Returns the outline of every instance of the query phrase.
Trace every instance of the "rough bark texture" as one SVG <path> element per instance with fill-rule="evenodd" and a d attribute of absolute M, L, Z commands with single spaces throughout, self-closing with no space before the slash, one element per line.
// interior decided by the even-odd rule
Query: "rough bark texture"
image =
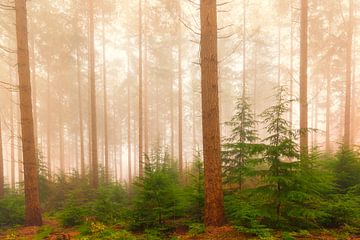
<path fill-rule="evenodd" d="M 305 158 L 308 154 L 308 109 L 307 90 L 308 92 L 307 85 L 307 76 L 308 54 L 308 41 L 307 37 L 308 29 L 308 0 L 301 0 L 301 21 L 300 26 L 301 24 L 300 37 L 300 143 L 301 155 Z"/>
<path fill-rule="evenodd" d="M 17 48 L 19 82 L 20 103 L 22 136 L 24 171 L 25 205 L 25 221 L 26 225 L 42 225 L 42 221 L 39 197 L 38 176 L 38 166 L 36 157 L 34 137 L 34 128 L 32 112 L 31 86 L 30 79 L 29 58 L 27 28 L 27 19 L 26 0 L 15 0 L 16 16 L 16 26 Z"/>
<path fill-rule="evenodd" d="M 203 146 L 205 179 L 205 226 L 221 226 L 224 222 L 223 197 L 221 171 L 220 146 L 219 108 L 218 89 L 218 68 L 217 45 L 217 13 L 215 0 L 202 0 L 200 3 L 201 29 L 200 53 L 201 61 L 201 79 L 202 101 Z"/>
<path fill-rule="evenodd" d="M 351 143 L 350 142 L 350 131 L 351 109 L 351 100 L 352 68 L 352 53 L 353 31 L 353 23 L 352 25 L 353 19 L 353 1 L 349 0 L 349 19 L 347 25 L 347 34 L 346 55 L 346 81 L 345 102 L 345 106 L 344 127 L 344 146 L 349 147 Z"/>
<path fill-rule="evenodd" d="M 3 166 L 4 161 L 3 156 L 2 139 L 2 133 L 1 118 L 0 121 L 0 200 L 3 196 L 4 198 L 4 164 Z"/>
<path fill-rule="evenodd" d="M 97 188 L 99 183 L 98 174 L 98 163 L 97 140 L 97 122 L 96 101 L 96 97 L 95 74 L 95 61 L 94 38 L 94 23 L 93 0 L 89 0 L 89 45 L 90 74 L 90 78 L 91 112 L 91 156 L 92 166 L 91 183 L 94 188 Z"/>

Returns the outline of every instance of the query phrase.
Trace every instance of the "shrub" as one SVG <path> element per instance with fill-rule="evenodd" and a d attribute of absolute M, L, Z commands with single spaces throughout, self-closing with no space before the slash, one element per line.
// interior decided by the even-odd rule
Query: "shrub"
<path fill-rule="evenodd" d="M 24 197 L 21 195 L 17 193 L 10 193 L 12 192 L 5 194 L 4 198 L 0 199 L 0 227 L 11 226 L 21 224 L 25 223 L 24 222 L 24 215 L 25 211 L 24 202 Z"/>

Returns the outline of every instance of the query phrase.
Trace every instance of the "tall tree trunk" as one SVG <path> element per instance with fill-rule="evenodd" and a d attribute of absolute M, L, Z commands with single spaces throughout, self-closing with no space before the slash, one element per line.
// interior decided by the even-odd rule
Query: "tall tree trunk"
<path fill-rule="evenodd" d="M 144 55 L 144 59 L 145 59 L 143 64 L 144 66 L 144 118 L 144 152 L 147 156 L 149 153 L 149 105 L 150 107 L 149 100 L 149 93 L 148 89 L 149 87 L 148 66 L 148 44 L 147 23 L 147 11 L 144 11 L 145 12 L 144 17 L 145 18 L 144 25 Z M 147 4 L 147 0 L 145 0 L 144 3 L 144 9 L 146 10 Z M 145 159 L 146 163 L 147 159 Z"/>
<path fill-rule="evenodd" d="M 0 199 L 4 197 L 4 165 L 3 150 L 2 133 L 2 123 L 0 118 Z"/>
<path fill-rule="evenodd" d="M 128 160 L 128 183 L 130 187 L 132 180 L 132 170 L 131 161 L 132 157 L 131 156 L 132 152 L 131 145 L 131 91 L 131 86 L 130 77 L 131 79 L 130 72 L 130 62 L 131 64 L 130 55 L 130 43 L 129 34 L 128 32 L 127 41 L 127 148 L 128 152 L 127 156 Z"/>
<path fill-rule="evenodd" d="M 331 123 L 330 119 L 331 111 L 330 107 L 331 97 L 331 83 L 330 65 L 330 57 L 329 59 L 329 63 L 327 71 L 326 80 L 327 80 L 326 97 L 326 136 L 325 144 L 326 148 L 326 152 L 328 153 L 331 151 L 330 140 L 330 123 Z"/>
<path fill-rule="evenodd" d="M 33 32 L 30 36 L 31 46 L 31 79 L 32 87 L 33 113 L 34 125 L 35 145 L 36 150 L 37 152 L 38 144 L 38 140 L 37 131 L 38 127 L 37 109 L 37 91 L 36 72 L 36 67 L 35 48 L 35 37 Z"/>
<path fill-rule="evenodd" d="M 28 47 L 27 15 L 26 0 L 15 0 L 16 20 L 17 53 L 19 81 L 20 106 L 21 116 L 22 138 L 23 154 L 24 170 L 25 206 L 25 221 L 26 225 L 42 225 L 41 209 L 40 206 L 38 180 L 38 163 L 36 157 L 34 134 L 34 126 L 32 112 L 31 85 L 30 80 L 29 54 Z"/>
<path fill-rule="evenodd" d="M 350 131 L 351 109 L 351 90 L 352 78 L 351 80 L 352 72 L 352 53 L 353 31 L 353 1 L 349 0 L 349 21 L 347 24 L 347 34 L 346 55 L 346 83 L 345 102 L 345 106 L 344 127 L 344 143 L 345 147 L 349 147 L 351 143 L 350 140 Z"/>
<path fill-rule="evenodd" d="M 224 222 L 224 216 L 223 197 L 221 171 L 220 146 L 219 108 L 218 91 L 218 68 L 217 45 L 217 8 L 215 0 L 202 0 L 200 4 L 201 30 L 200 52 L 201 64 L 202 113 L 203 137 L 204 166 L 205 176 L 205 222 L 206 226 L 221 226 Z"/>
<path fill-rule="evenodd" d="M 51 151 L 51 107 L 51 99 L 50 76 L 50 71 L 49 60 L 47 66 L 48 67 L 47 72 L 47 131 L 47 161 L 48 175 L 48 179 L 51 180 L 52 176 L 52 170 Z"/>
<path fill-rule="evenodd" d="M 109 153 L 108 132 L 108 115 L 107 117 L 108 112 L 107 93 L 107 77 L 106 70 L 107 72 L 106 63 L 106 46 L 105 39 L 106 41 L 105 34 L 105 23 L 104 10 L 104 6 L 102 6 L 102 39 L 103 67 L 103 94 L 104 100 L 103 98 L 104 104 L 104 147 L 105 167 L 105 182 L 109 184 Z M 104 4 L 103 0 L 101 4 Z"/>
<path fill-rule="evenodd" d="M 10 172 L 11 176 L 10 181 L 11 184 L 10 185 L 12 189 L 15 189 L 15 136 L 16 138 L 14 123 L 14 104 L 13 93 L 11 90 L 10 95 L 10 126 L 11 138 L 10 142 L 11 146 L 10 153 Z"/>
<path fill-rule="evenodd" d="M 139 34 L 139 40 L 138 44 L 139 44 L 138 48 L 139 54 L 139 70 L 138 68 L 139 74 L 139 102 L 138 123 L 139 129 L 138 138 L 139 143 L 138 150 L 138 155 L 139 161 L 138 160 L 139 168 L 139 176 L 142 177 L 143 173 L 143 75 L 142 77 L 143 69 L 142 70 L 143 65 L 142 60 L 143 62 L 142 55 L 142 4 L 142 0 L 139 0 L 139 30 L 138 28 Z"/>
<path fill-rule="evenodd" d="M 293 41 L 294 36 L 293 17 L 293 1 L 290 1 L 290 100 L 289 113 L 289 117 L 290 129 L 294 128 L 293 127 L 293 90 L 294 76 L 293 78 L 294 72 L 293 62 L 294 56 L 293 58 L 294 46 L 294 39 Z"/>
<path fill-rule="evenodd" d="M 61 174 L 65 174 L 65 166 L 64 141 L 64 124 L 62 114 L 62 106 L 60 106 L 59 123 L 59 152 L 60 168 L 60 172 Z M 60 101 L 60 105 L 62 104 Z"/>
<path fill-rule="evenodd" d="M 243 82 L 242 97 L 243 101 L 245 101 L 246 95 L 246 0 L 243 0 L 243 47 L 243 57 L 242 61 L 243 61 L 242 65 L 243 75 Z"/>
<path fill-rule="evenodd" d="M 76 58 L 77 70 L 77 74 L 78 94 L 78 103 L 79 121 L 79 125 L 80 145 L 80 168 L 81 177 L 84 178 L 85 176 L 85 169 L 84 142 L 84 138 L 83 119 L 82 104 L 81 77 L 81 69 L 79 53 L 79 49 L 77 48 L 76 54 L 77 54 Z"/>
<path fill-rule="evenodd" d="M 91 106 L 91 152 L 92 168 L 91 181 L 92 187 L 97 188 L 99 183 L 98 170 L 98 161 L 97 138 L 97 124 L 96 101 L 96 94 L 95 71 L 95 60 L 94 37 L 94 12 L 93 0 L 89 0 L 89 33 L 90 31 L 89 38 L 89 44 L 90 66 L 90 84 L 91 100 L 90 98 Z"/>
<path fill-rule="evenodd" d="M 22 154 L 22 142 L 21 131 L 21 127 L 22 126 L 18 125 L 17 130 L 17 142 L 18 150 L 17 154 L 18 166 L 18 178 L 20 183 L 23 183 L 24 179 L 23 161 Z M 20 113 L 19 114 L 20 116 Z"/>
<path fill-rule="evenodd" d="M 306 158 L 308 154 L 308 106 L 307 91 L 308 93 L 307 84 L 307 76 L 308 54 L 308 0 L 301 0 L 301 16 L 300 29 L 301 27 L 300 34 L 300 148 L 302 157 Z"/>
<path fill-rule="evenodd" d="M 179 153 L 178 157 L 179 165 L 179 169 L 180 175 L 182 175 L 184 166 L 183 165 L 183 92 L 182 61 L 182 34 L 181 23 L 179 18 L 177 27 L 178 27 L 178 92 L 178 116 L 179 120 L 178 124 L 178 135 Z M 178 3 L 178 13 L 180 19 L 182 17 L 181 16 L 181 0 L 179 0 Z"/>

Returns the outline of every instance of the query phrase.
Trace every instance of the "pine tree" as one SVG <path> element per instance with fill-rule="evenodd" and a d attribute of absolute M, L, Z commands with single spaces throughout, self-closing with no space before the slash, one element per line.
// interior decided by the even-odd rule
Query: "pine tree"
<path fill-rule="evenodd" d="M 223 198 L 221 170 L 220 143 L 219 106 L 218 83 L 218 68 L 217 45 L 217 8 L 215 0 L 205 0 L 200 2 L 201 34 L 200 47 L 201 69 L 202 108 L 203 141 L 205 180 L 205 216 L 204 220 L 206 226 L 221 226 L 224 222 Z"/>
<path fill-rule="evenodd" d="M 31 87 L 30 78 L 29 55 L 28 44 L 27 15 L 26 0 L 15 0 L 16 20 L 16 27 L 17 47 L 18 65 L 20 100 L 21 121 L 24 170 L 25 196 L 25 221 L 26 225 L 42 225 L 41 209 L 40 206 L 38 180 L 38 163 L 36 155 L 35 144 L 34 128 L 32 112 Z"/>
<path fill-rule="evenodd" d="M 224 173 L 226 177 L 227 183 L 231 183 L 238 184 L 240 190 L 241 190 L 246 176 L 249 174 L 251 161 L 250 161 L 259 150 L 259 145 L 254 144 L 258 140 L 256 128 L 257 123 L 251 106 L 246 99 L 240 98 L 237 103 L 235 115 L 232 117 L 231 121 L 226 123 L 226 124 L 232 128 L 232 133 L 230 137 L 226 139 L 226 144 L 223 145 L 224 150 L 223 151 Z"/>

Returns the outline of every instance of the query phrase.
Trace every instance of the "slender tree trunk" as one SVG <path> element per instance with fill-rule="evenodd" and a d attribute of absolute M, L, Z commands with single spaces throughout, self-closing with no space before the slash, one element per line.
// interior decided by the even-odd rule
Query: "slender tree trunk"
<path fill-rule="evenodd" d="M 65 174 L 65 164 L 64 147 L 64 124 L 62 114 L 62 105 L 61 107 L 60 105 L 59 124 L 59 152 L 60 168 L 60 172 L 61 174 Z M 59 104 L 61 105 L 61 103 Z"/>
<path fill-rule="evenodd" d="M 97 138 L 97 123 L 96 100 L 96 94 L 95 71 L 95 60 L 94 37 L 94 13 L 93 0 L 89 0 L 89 27 L 90 35 L 89 33 L 90 40 L 89 44 L 90 66 L 90 84 L 91 100 L 90 98 L 91 104 L 91 152 L 92 168 L 91 181 L 92 187 L 97 188 L 99 183 L 98 170 L 98 161 Z"/>
<path fill-rule="evenodd" d="M 243 47 L 243 60 L 242 58 L 243 64 L 242 63 L 243 76 L 242 97 L 243 101 L 245 100 L 246 96 L 246 0 L 243 0 Z"/>
<path fill-rule="evenodd" d="M 131 156 L 132 152 L 131 139 L 131 91 L 130 77 L 131 79 L 130 72 L 130 61 L 131 63 L 130 56 L 130 40 L 128 35 L 127 40 L 127 137 L 128 163 L 128 183 L 130 187 L 132 180 L 132 165 L 131 161 L 132 157 Z"/>
<path fill-rule="evenodd" d="M 293 78 L 294 72 L 293 62 L 294 56 L 293 58 L 294 46 L 294 39 L 293 41 L 294 36 L 293 17 L 293 1 L 290 1 L 290 100 L 289 115 L 290 129 L 294 128 L 293 127 L 293 84 L 294 76 Z"/>
<path fill-rule="evenodd" d="M 354 144 L 355 144 L 356 137 L 357 133 L 357 126 L 356 122 L 357 116 L 357 112 L 356 110 L 358 106 L 357 98 L 356 93 L 357 85 L 358 85 L 356 81 L 356 48 L 354 44 L 353 55 L 352 63 L 353 61 L 352 68 L 352 93 L 351 99 L 352 98 L 351 117 L 351 143 Z M 354 37 L 353 42 L 355 43 L 357 39 L 356 38 L 356 34 L 355 32 L 353 33 Z"/>
<path fill-rule="evenodd" d="M 83 119 L 82 104 L 81 77 L 81 69 L 79 53 L 79 49 L 77 48 L 76 54 L 77 54 L 76 58 L 77 70 L 77 75 L 78 95 L 78 103 L 79 121 L 79 125 L 80 145 L 80 169 L 81 177 L 84 178 L 85 176 L 85 169 L 84 142 L 84 138 Z"/>
<path fill-rule="evenodd" d="M 139 167 L 139 176 L 142 177 L 143 173 L 143 79 L 142 72 L 143 74 L 142 51 L 142 20 L 142 0 L 139 0 L 139 44 L 138 48 L 139 54 L 139 106 L 138 119 L 139 131 L 138 136 L 139 146 L 138 153 L 139 163 L 138 161 Z"/>
<path fill-rule="evenodd" d="M 182 61 L 182 32 L 180 19 L 179 19 L 177 27 L 178 27 L 178 89 L 178 116 L 179 120 L 178 131 L 179 155 L 178 157 L 179 165 L 179 169 L 180 175 L 182 175 L 184 166 L 183 165 L 183 92 Z M 178 3 L 178 8 L 179 18 L 181 18 L 181 0 L 179 0 Z"/>
<path fill-rule="evenodd" d="M 103 67 L 103 91 L 104 100 L 103 98 L 104 104 L 104 142 L 105 170 L 105 182 L 109 184 L 109 152 L 108 133 L 108 118 L 107 114 L 108 110 L 107 95 L 107 75 L 106 70 L 107 72 L 106 63 L 106 57 L 105 28 L 104 7 L 103 5 L 102 13 L 102 39 Z M 103 4 L 103 0 L 102 3 Z"/>
<path fill-rule="evenodd" d="M 50 68 L 49 63 L 48 61 L 47 68 L 48 66 L 47 73 L 47 131 L 47 161 L 48 175 L 48 179 L 51 180 L 52 176 L 52 170 L 51 151 L 51 107 L 51 99 L 50 76 Z"/>
<path fill-rule="evenodd" d="M 4 197 L 4 167 L 3 150 L 2 133 L 2 122 L 0 118 L 0 199 Z"/>
<path fill-rule="evenodd" d="M 344 143 L 345 147 L 349 147 L 351 143 L 350 140 L 350 131 L 351 109 L 351 90 L 352 78 L 351 80 L 352 72 L 352 53 L 353 31 L 353 1 L 349 0 L 349 20 L 347 28 L 347 34 L 346 55 L 346 81 L 345 102 L 345 106 L 344 127 Z"/>
<path fill-rule="evenodd" d="M 32 115 L 32 107 L 31 90 L 30 75 L 27 27 L 27 17 L 26 0 L 15 0 L 16 20 L 17 53 L 18 59 L 19 88 L 20 98 L 21 123 L 22 129 L 22 137 L 23 155 L 25 179 L 24 183 L 25 193 L 25 221 L 26 225 L 42 225 L 41 209 L 40 206 L 38 180 L 38 163 L 36 157 L 33 116 Z"/>
<path fill-rule="evenodd" d="M 218 69 L 217 46 L 217 13 L 216 0 L 202 0 L 200 4 L 201 30 L 200 52 L 201 64 L 201 70 L 202 108 L 203 142 L 205 181 L 205 216 L 204 218 L 206 226 L 221 226 L 224 222 L 224 216 L 223 197 L 221 171 L 220 146 L 219 108 L 218 91 Z"/>
<path fill-rule="evenodd" d="M 15 136 L 16 138 L 14 123 L 14 104 L 13 93 L 11 90 L 10 95 L 10 126 L 11 138 L 10 142 L 11 146 L 10 153 L 10 172 L 11 176 L 10 181 L 11 185 L 10 185 L 12 189 L 15 189 Z"/>
<path fill-rule="evenodd" d="M 147 15 L 145 10 L 144 35 L 144 64 L 144 151 L 147 156 L 149 153 L 149 105 L 150 107 L 149 100 L 149 94 L 148 87 L 149 89 L 148 68 L 148 44 L 147 23 Z M 144 8 L 148 7 L 147 6 L 147 1 L 145 0 L 144 3 Z M 144 160 L 147 161 L 147 159 Z"/>
<path fill-rule="evenodd" d="M 280 87 L 281 85 L 281 21 L 279 16 L 278 18 L 278 57 L 277 61 L 278 61 L 277 63 L 278 67 L 277 65 L 278 70 L 277 77 L 277 86 Z"/>
<path fill-rule="evenodd" d="M 301 153 L 302 157 L 306 158 L 308 154 L 308 107 L 307 90 L 308 92 L 307 85 L 307 75 L 308 53 L 308 10 L 308 0 L 301 0 L 301 20 L 300 27 L 301 25 L 300 40 L 300 145 Z"/>

